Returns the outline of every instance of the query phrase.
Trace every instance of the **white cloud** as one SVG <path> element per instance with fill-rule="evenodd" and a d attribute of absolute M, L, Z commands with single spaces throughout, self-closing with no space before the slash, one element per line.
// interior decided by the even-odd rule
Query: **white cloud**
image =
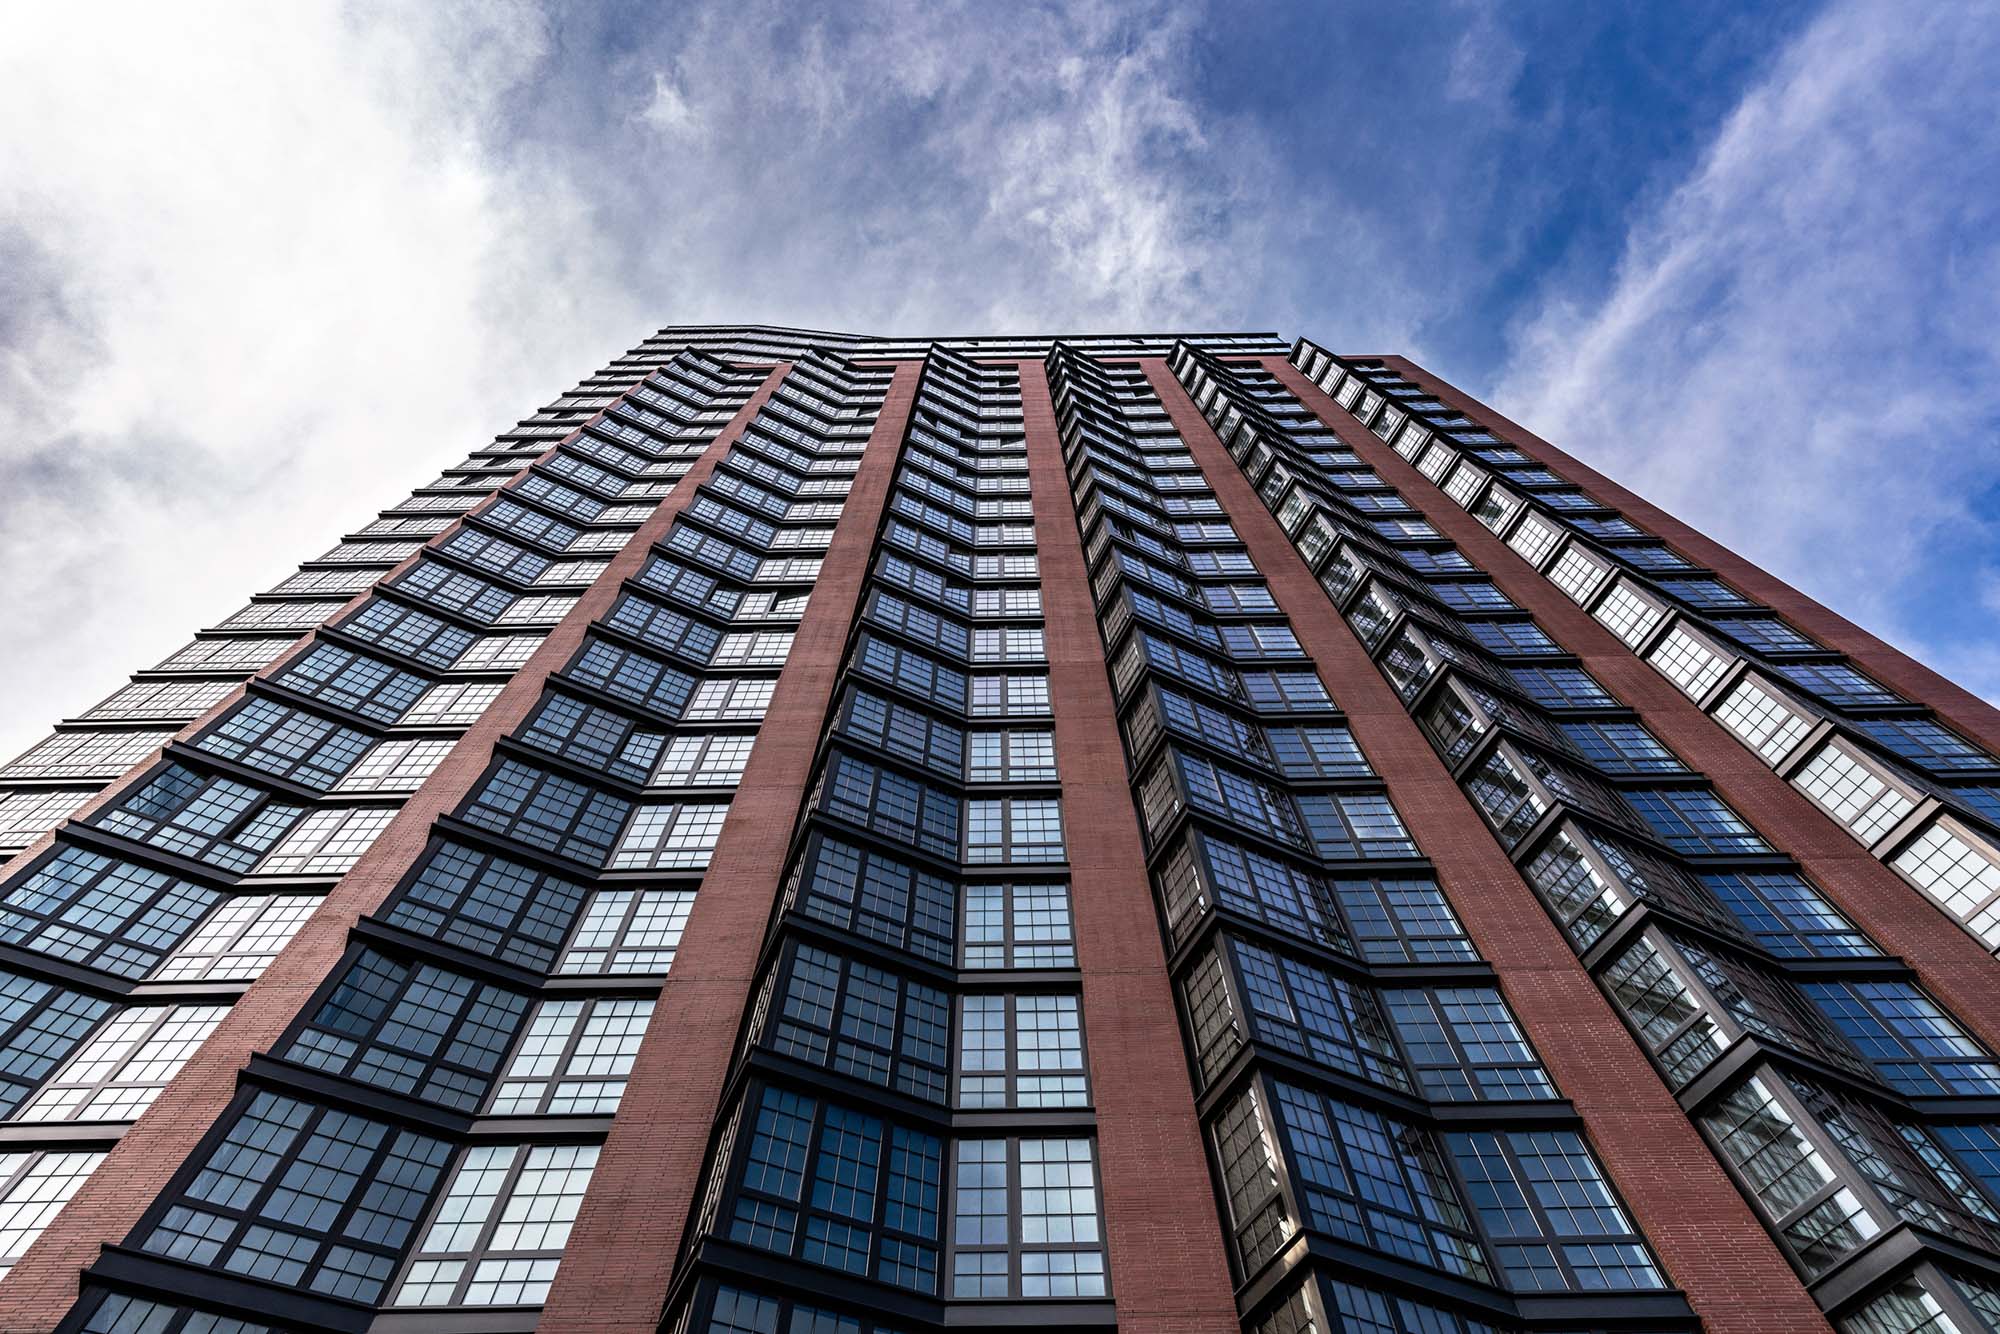
<path fill-rule="evenodd" d="M 1977 7 L 1859 5 L 1835 7 L 1802 32 L 1726 120 L 1688 178 L 1634 223 L 1609 292 L 1589 302 L 1554 295 L 1519 329 L 1495 398 L 1519 419 L 1818 597 L 1990 694 L 2000 687 L 2000 661 L 1975 643 L 1958 647 L 1936 623 L 1952 591 L 1939 581 L 1941 547 L 1966 548 L 1984 567 L 1964 571 L 1968 589 L 1993 570 L 1995 526 L 1973 503 L 2000 480 L 1994 429 L 2000 418 L 2000 337 L 1992 320 L 2000 262 L 1993 187 L 2000 161 L 1991 132 L 2000 104 L 1991 72 L 2000 62 L 2000 29 Z"/>
<path fill-rule="evenodd" d="M 653 88 L 651 100 L 640 113 L 640 118 L 655 129 L 665 134 L 679 136 L 695 133 L 699 127 L 699 118 L 674 80 L 661 71 L 653 74 Z"/>
<path fill-rule="evenodd" d="M 0 355 L 0 560 L 9 572 L 9 634 L 0 641 L 0 755 L 9 755 L 235 606 L 420 481 L 643 331 L 639 313 L 575 255 L 592 254 L 588 223 L 546 173 L 531 178 L 501 167 L 485 137 L 496 104 L 537 66 L 546 39 L 530 10 L 403 10 L 391 21 L 304 5 L 206 9 L 132 7 L 107 38 L 104 16 L 42 5 L 13 14 L 0 58 Z"/>

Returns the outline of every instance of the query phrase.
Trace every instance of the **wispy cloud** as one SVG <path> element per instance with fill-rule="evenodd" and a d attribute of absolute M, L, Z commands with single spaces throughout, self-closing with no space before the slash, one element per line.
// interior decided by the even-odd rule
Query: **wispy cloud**
<path fill-rule="evenodd" d="M 2000 572 L 1993 494 L 2000 485 L 2000 332 L 1992 318 L 2000 288 L 2000 238 L 1993 181 L 2000 180 L 1999 27 L 1980 6 L 1887 6 L 1859 2 L 1828 10 L 1789 45 L 1721 126 L 1690 175 L 1634 221 L 1613 282 L 1600 298 L 1577 302 L 1556 291 L 1519 329 L 1495 396 L 1521 419 L 1852 617 L 1902 642 L 1983 693 L 2000 694 L 2000 662 L 1975 592 Z"/>

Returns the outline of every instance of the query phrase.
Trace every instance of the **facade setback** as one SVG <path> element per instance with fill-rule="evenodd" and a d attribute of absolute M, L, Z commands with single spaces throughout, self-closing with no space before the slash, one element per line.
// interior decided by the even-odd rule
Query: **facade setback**
<path fill-rule="evenodd" d="M 1412 362 L 1253 333 L 891 339 L 756 325 L 663 328 L 0 766 L 0 1330 L 78 1334 L 922 1334 L 951 1327 L 1191 1334 L 2000 1334 L 2000 714 Z"/>

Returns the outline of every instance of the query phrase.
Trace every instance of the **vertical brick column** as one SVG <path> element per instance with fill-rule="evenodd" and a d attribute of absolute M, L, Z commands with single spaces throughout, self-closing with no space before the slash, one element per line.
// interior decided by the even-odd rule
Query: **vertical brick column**
<path fill-rule="evenodd" d="M 653 543 L 660 539 L 789 368 L 780 363 L 619 553 L 338 884 L 301 930 L 231 1008 L 227 1016 L 130 1130 L 0 1285 L 0 1328 L 11 1334 L 52 1329 L 78 1297 L 78 1271 L 95 1260 L 102 1245 L 122 1242 L 225 1108 L 237 1089 L 237 1075 L 253 1053 L 270 1050 L 345 950 L 349 932 L 359 918 L 379 908 L 426 845 L 434 820 L 460 803 L 489 763 L 495 742 L 518 726 L 541 696 L 546 678 L 572 657 L 590 623 L 608 613 L 623 580 L 637 573 Z M 428 544 L 442 543 L 459 525 L 454 523 Z M 282 670 L 289 652 L 259 675 Z"/>
<path fill-rule="evenodd" d="M 1361 747 L 1421 846 L 1478 951 L 1495 969 L 1505 996 L 1563 1095 L 1569 1098 L 1646 1238 L 1713 1334 L 1825 1333 L 1830 1327 L 1749 1207 L 1395 695 L 1275 520 L 1161 358 L 1140 363 L 1304 647 L 1322 672 Z"/>
<path fill-rule="evenodd" d="M 2000 1049 L 2000 963 L 1974 939 L 1694 704 L 1685 695 L 1413 467 L 1357 422 L 1282 358 L 1266 358 L 1264 362 L 1315 414 L 1487 574 L 1506 595 L 1532 614 L 1554 641 L 1580 658 L 1590 672 L 1693 769 L 1709 778 L 1724 799 L 1810 875 L 1837 905 L 1889 952 L 1900 956 L 1963 1023 L 1993 1048 Z M 1625 493 L 1615 498 L 1606 491 L 1601 498 L 1623 509 Z M 1708 561 L 1708 552 L 1687 551 L 1694 559 Z M 1634 521 L 1650 527 L 1653 520 L 1632 514 Z"/>
<path fill-rule="evenodd" d="M 1640 526 L 1667 541 L 1796 624 L 1826 646 L 1848 655 L 1860 668 L 1910 698 L 1933 708 L 1940 716 L 1996 753 L 2000 753 L 2000 710 L 1829 609 L 1640 496 L 1623 487 L 1542 438 L 1401 356 L 1379 358 L 1387 365 L 1433 391 L 1442 400 L 1495 427 L 1506 440 L 1568 480 L 1585 487 Z"/>
<path fill-rule="evenodd" d="M 888 488 L 922 368 L 916 361 L 898 365 L 718 840 L 571 1236 L 538 1327 L 545 1334 L 579 1331 L 654 1334 L 696 1192 L 702 1182 L 708 1145 L 740 1026 L 750 1001 L 762 939 L 773 911 L 816 750 L 874 546 Z"/>
<path fill-rule="evenodd" d="M 1084 557 L 1048 383 L 1040 362 L 1019 363 L 1054 718 L 1054 747 L 1061 787 L 1091 1084 L 1097 1121 L 1109 1266 L 1119 1328 L 1132 1334 L 1240 1330 L 1207 1160 L 1185 1062 L 1181 1034 Z"/>

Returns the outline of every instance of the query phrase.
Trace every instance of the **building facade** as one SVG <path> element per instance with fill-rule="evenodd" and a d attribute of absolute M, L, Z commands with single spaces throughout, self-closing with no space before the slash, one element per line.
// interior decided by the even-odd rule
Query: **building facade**
<path fill-rule="evenodd" d="M 1409 361 L 1242 334 L 896 340 L 777 328 L 662 329 L 0 768 L 0 1330 L 129 1334 L 482 1333 L 913 1334 L 953 1327 L 1278 1334 L 2000 1333 L 2000 714 Z"/>

